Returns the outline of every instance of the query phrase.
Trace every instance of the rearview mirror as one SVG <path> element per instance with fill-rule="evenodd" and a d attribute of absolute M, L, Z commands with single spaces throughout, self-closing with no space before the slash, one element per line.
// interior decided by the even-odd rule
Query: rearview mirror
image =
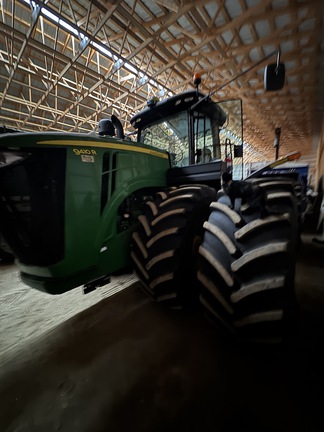
<path fill-rule="evenodd" d="M 266 91 L 270 91 L 279 90 L 283 88 L 285 81 L 285 67 L 284 63 L 274 63 L 266 66 L 264 72 L 264 88 Z"/>

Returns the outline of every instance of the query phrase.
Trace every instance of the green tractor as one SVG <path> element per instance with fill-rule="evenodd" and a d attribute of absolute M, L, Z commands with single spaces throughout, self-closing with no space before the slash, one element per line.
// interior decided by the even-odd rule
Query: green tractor
<path fill-rule="evenodd" d="M 240 195 L 232 202 L 222 189 L 222 174 L 230 171 L 234 179 L 242 179 L 242 112 L 240 99 L 216 103 L 199 91 L 197 82 L 196 88 L 162 101 L 151 100 L 146 108 L 130 120 L 137 133 L 135 140 L 125 136 L 121 123 L 116 116 L 100 121 L 98 133 L 33 133 L 25 132 L 3 133 L 0 138 L 0 230 L 4 240 L 16 258 L 22 280 L 29 286 L 56 295 L 81 285 L 87 292 L 108 282 L 110 276 L 133 267 L 145 290 L 154 298 L 176 308 L 194 304 L 199 304 L 207 317 L 234 336 L 256 340 L 282 340 L 289 325 L 294 296 L 294 272 L 298 217 L 295 179 L 260 175 L 240 183 L 264 190 L 262 204 L 255 208 Z"/>

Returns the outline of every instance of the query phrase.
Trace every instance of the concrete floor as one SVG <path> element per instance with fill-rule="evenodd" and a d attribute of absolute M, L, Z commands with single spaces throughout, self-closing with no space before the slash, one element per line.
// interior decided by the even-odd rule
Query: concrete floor
<path fill-rule="evenodd" d="M 243 347 L 223 339 L 199 313 L 184 311 L 170 311 L 151 301 L 141 290 L 137 281 L 111 297 L 95 299 L 94 304 L 48 328 L 44 314 L 36 326 L 44 329 L 28 336 L 27 343 L 16 338 L 16 343 L 1 350 L 0 365 L 0 432 L 49 432 L 53 431 L 76 432 L 202 431 L 229 432 L 235 431 L 264 432 L 324 432 L 324 246 L 313 244 L 311 235 L 303 235 L 303 243 L 299 253 L 297 266 L 296 289 L 300 307 L 300 327 L 295 340 L 285 349 Z M 1 274 L 1 281 L 6 274 L 7 290 L 15 281 L 16 270 L 13 265 L 11 270 L 6 266 Z M 13 305 L 12 320 L 19 320 L 20 315 L 16 300 Z M 23 332 L 21 323 L 17 327 L 16 334 Z M 7 329 L 1 325 L 2 339 Z"/>

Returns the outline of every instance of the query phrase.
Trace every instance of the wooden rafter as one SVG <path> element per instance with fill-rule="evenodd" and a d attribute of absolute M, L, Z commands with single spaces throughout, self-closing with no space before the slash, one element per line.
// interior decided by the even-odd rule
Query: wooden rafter
<path fill-rule="evenodd" d="M 109 0 L 93 0 L 89 2 L 70 0 L 37 1 L 34 12 L 27 3 L 19 0 L 1 0 L 0 25 L 0 121 L 4 124 L 29 130 L 94 130 L 101 115 L 108 115 L 115 111 L 125 123 L 125 127 L 131 129 L 128 122 L 131 115 L 144 106 L 147 98 L 164 87 L 165 93 L 182 91 L 192 86 L 192 75 L 198 70 L 203 72 L 202 90 L 208 92 L 222 85 L 277 48 L 281 49 L 282 59 L 286 64 L 287 80 L 283 90 L 266 95 L 263 89 L 263 64 L 230 84 L 214 95 L 215 99 L 240 97 L 244 102 L 244 137 L 255 150 L 256 158 L 273 154 L 273 130 L 280 122 L 283 144 L 287 150 L 303 142 L 303 151 L 310 151 L 315 118 L 323 118 L 321 103 L 323 51 L 323 0 L 307 0 L 303 2 L 289 0 L 281 4 L 273 0 L 255 0 L 249 8 L 245 0 L 193 0 L 184 2 L 180 0 Z M 148 80 L 138 80 L 143 74 Z"/>

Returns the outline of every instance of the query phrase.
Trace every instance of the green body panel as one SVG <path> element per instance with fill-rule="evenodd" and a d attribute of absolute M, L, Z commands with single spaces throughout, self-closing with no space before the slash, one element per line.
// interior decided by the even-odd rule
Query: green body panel
<path fill-rule="evenodd" d="M 169 158 L 167 152 L 147 146 L 125 140 L 87 135 L 73 134 L 30 134 L 0 135 L 0 151 L 6 147 L 23 148 L 49 147 L 66 148 L 65 201 L 64 228 L 64 256 L 60 261 L 50 266 L 28 265 L 18 262 L 23 280 L 33 287 L 55 293 L 60 293 L 72 288 L 120 270 L 129 264 L 129 252 L 130 236 L 134 225 L 126 220 L 123 225 L 118 225 L 121 214 L 119 208 L 126 198 L 140 190 L 160 189 L 166 187 L 166 173 L 169 167 Z M 103 158 L 108 161 L 104 172 L 108 187 L 105 193 L 106 204 L 102 207 L 103 179 Z"/>

